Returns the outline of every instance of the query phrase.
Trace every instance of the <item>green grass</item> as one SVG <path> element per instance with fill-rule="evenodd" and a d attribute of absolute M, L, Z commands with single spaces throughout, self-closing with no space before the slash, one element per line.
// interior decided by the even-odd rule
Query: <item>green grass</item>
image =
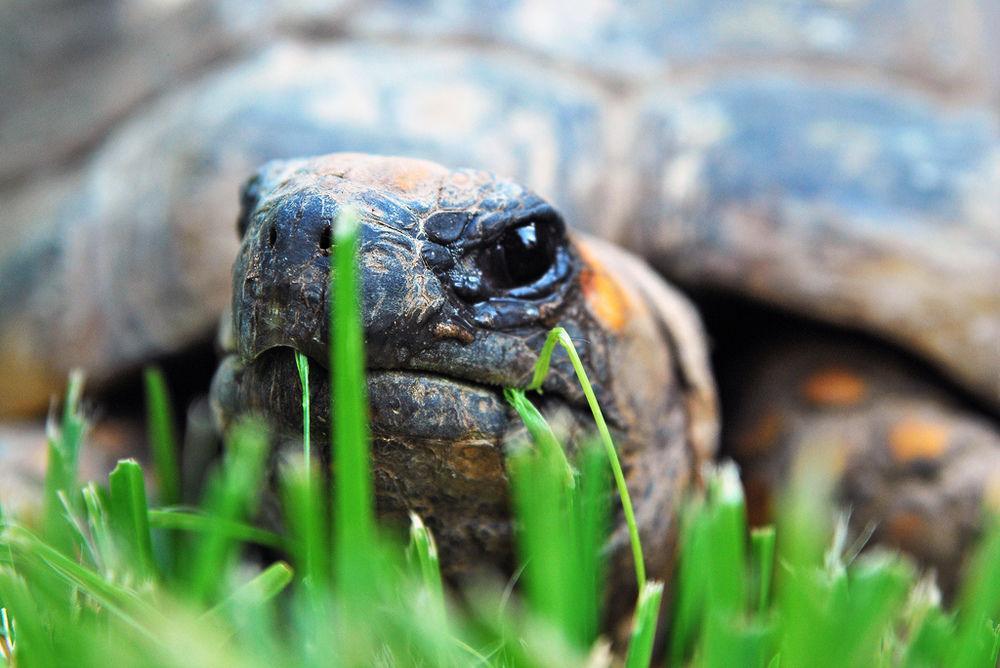
<path fill-rule="evenodd" d="M 196 508 L 178 508 L 177 452 L 166 388 L 157 372 L 147 375 L 148 416 L 158 490 L 152 507 L 140 465 L 130 460 L 121 461 L 105 485 L 77 480 L 77 463 L 87 427 L 79 408 L 83 379 L 73 375 L 61 419 L 51 425 L 44 511 L 38 523 L 4 516 L 0 541 L 0 659 L 16 666 L 561 666 L 606 665 L 610 650 L 601 625 L 606 566 L 601 548 L 608 534 L 615 490 L 630 531 L 638 599 L 628 646 L 615 649 L 626 666 L 647 666 L 654 659 L 658 612 L 665 608 L 673 620 L 661 660 L 676 666 L 995 666 L 1000 639 L 1000 519 L 987 515 L 987 529 L 954 610 L 944 610 L 929 582 L 899 555 L 874 552 L 849 560 L 820 480 L 793 480 L 776 527 L 749 532 L 737 471 L 726 463 L 708 474 L 706 490 L 692 495 L 682 512 L 679 568 L 666 585 L 646 579 L 639 539 L 613 442 L 572 344 L 562 330 L 553 330 L 541 355 L 532 388 L 540 387 L 556 344 L 570 356 L 594 413 L 597 437 L 570 458 L 531 400 L 531 391 L 508 390 L 507 398 L 524 420 L 532 439 L 507 453 L 519 567 L 513 582 L 483 582 L 456 595 L 443 584 L 434 537 L 418 516 L 412 517 L 408 545 L 381 531 L 374 518 L 356 263 L 357 224 L 341 220 L 334 254 L 331 380 L 335 421 L 331 479 L 310 465 L 312 444 L 304 434 L 303 456 L 279 470 L 276 490 L 287 528 L 281 534 L 253 525 L 266 481 L 266 437 L 262 424 L 241 423 L 228 435 L 225 451 Z M 297 359 L 306 417 L 310 408 L 307 360 Z M 257 546 L 266 546 L 279 560 L 264 564 Z"/>

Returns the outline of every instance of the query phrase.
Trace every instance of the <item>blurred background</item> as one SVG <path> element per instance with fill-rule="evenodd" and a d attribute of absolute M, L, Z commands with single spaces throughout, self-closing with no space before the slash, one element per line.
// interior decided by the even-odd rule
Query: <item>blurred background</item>
<path fill-rule="evenodd" d="M 228 302 L 240 184 L 263 161 L 342 150 L 407 155 L 513 175 L 555 202 L 572 226 L 612 239 L 640 253 L 695 300 L 705 318 L 722 398 L 724 451 L 741 459 L 755 512 L 764 517 L 790 454 L 807 443 L 838 443 L 854 459 L 878 462 L 879 477 L 857 481 L 852 498 L 871 516 L 901 518 L 882 525 L 897 544 L 926 544 L 942 564 L 971 530 L 955 518 L 978 502 L 996 461 L 1000 381 L 1000 4 L 993 0 L 675 0 L 270 2 L 214 0 L 3 0 L 0 7 L 0 431 L 6 490 L 40 472 L 39 425 L 71 367 L 86 369 L 100 425 L 94 435 L 113 459 L 142 437 L 138 368 L 152 361 L 166 366 L 189 440 L 211 442 L 211 420 L 203 400 L 215 363 L 213 337 Z"/>

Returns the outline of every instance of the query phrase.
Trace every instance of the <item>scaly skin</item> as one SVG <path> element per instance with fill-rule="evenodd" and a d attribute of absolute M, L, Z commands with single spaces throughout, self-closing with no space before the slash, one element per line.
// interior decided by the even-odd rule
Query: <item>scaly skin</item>
<path fill-rule="evenodd" d="M 731 398 L 737 408 L 727 415 L 727 435 L 722 448 L 742 464 L 752 523 L 761 524 L 773 521 L 782 487 L 800 458 L 828 466 L 856 532 L 872 529 L 871 542 L 906 550 L 937 571 L 938 580 L 948 594 L 954 592 L 968 551 L 977 538 L 984 506 L 1000 501 L 1000 434 L 988 418 L 952 399 L 909 362 L 876 346 L 848 338 L 818 335 L 808 339 L 785 340 L 779 345 L 764 344 L 740 366 L 745 382 L 741 396 Z"/>
<path fill-rule="evenodd" d="M 510 568 L 511 554 L 504 448 L 527 435 L 502 396 L 502 386 L 525 387 L 549 328 L 565 326 L 577 346 L 620 449 L 651 574 L 669 578 L 678 503 L 700 464 L 713 454 L 716 424 L 714 397 L 700 325 L 690 306 L 632 257 L 608 245 L 567 233 L 559 213 L 535 194 L 509 180 L 473 170 L 450 171 L 430 162 L 337 153 L 321 158 L 268 164 L 246 188 L 241 247 L 234 274 L 233 321 L 234 353 L 224 361 L 213 383 L 214 401 L 223 426 L 244 412 L 260 413 L 293 441 L 301 430 L 299 385 L 291 349 L 311 357 L 312 423 L 317 443 L 328 439 L 328 282 L 330 227 L 339 210 L 352 206 L 360 213 L 360 265 L 378 509 L 386 519 L 405 523 L 408 510 L 419 512 L 436 534 L 446 571 L 454 576 L 488 567 Z M 557 354 L 538 406 L 571 434 L 592 430 L 592 420 L 566 356 Z M 612 609 L 624 609 L 631 597 L 626 532 L 620 521 L 612 541 L 615 565 Z M 540 245 L 531 249 L 516 242 L 529 229 Z"/>

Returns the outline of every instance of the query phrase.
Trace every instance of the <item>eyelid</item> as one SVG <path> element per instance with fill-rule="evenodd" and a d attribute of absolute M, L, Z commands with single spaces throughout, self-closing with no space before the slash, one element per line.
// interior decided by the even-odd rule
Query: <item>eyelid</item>
<path fill-rule="evenodd" d="M 505 291 L 505 296 L 523 299 L 533 299 L 543 295 L 563 281 L 570 273 L 570 262 L 571 258 L 565 247 L 559 245 L 556 249 L 552 264 L 544 274 L 528 285 L 514 287 Z"/>

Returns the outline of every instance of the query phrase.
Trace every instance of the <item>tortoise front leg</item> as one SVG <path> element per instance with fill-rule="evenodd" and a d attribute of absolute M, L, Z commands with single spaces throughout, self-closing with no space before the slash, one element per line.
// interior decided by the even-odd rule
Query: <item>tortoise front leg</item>
<path fill-rule="evenodd" d="M 752 522 L 770 522 L 778 492 L 797 458 L 810 454 L 831 464 L 841 504 L 851 512 L 851 526 L 857 534 L 873 527 L 871 543 L 895 547 L 912 554 L 922 565 L 936 569 L 940 586 L 947 594 L 955 588 L 964 558 L 980 532 L 984 504 L 1000 492 L 1000 432 L 995 422 L 925 381 L 922 372 L 887 352 L 851 341 L 809 339 L 768 350 L 747 366 L 741 389 L 733 400 L 731 428 L 725 436 L 725 448 L 742 466 Z"/>

